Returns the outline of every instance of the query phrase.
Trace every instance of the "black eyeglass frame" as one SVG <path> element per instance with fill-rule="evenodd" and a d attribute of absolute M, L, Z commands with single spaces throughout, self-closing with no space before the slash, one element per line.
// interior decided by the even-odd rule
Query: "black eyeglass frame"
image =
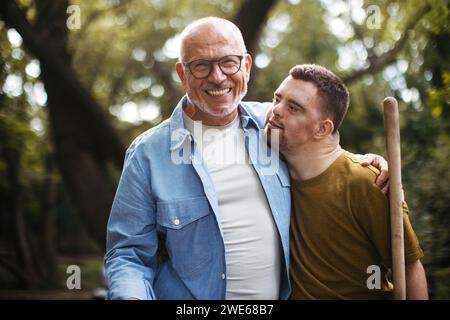
<path fill-rule="evenodd" d="M 187 66 L 192 76 L 197 79 L 204 79 L 208 77 L 211 73 L 213 69 L 213 63 L 218 63 L 218 66 L 221 71 L 224 75 L 230 76 L 235 74 L 241 70 L 242 65 L 242 61 L 245 55 L 228 55 L 224 56 L 219 59 L 212 60 L 204 59 L 197 59 L 192 61 L 186 62 L 182 62 L 183 65 Z M 235 72 L 231 73 L 224 72 L 224 71 L 221 66 L 220 61 L 221 61 L 229 57 L 235 57 L 239 58 L 239 66 Z M 204 61 L 208 63 L 209 65 L 209 71 L 206 76 L 199 77 L 195 75 L 191 68 L 192 64 L 199 61 Z"/>

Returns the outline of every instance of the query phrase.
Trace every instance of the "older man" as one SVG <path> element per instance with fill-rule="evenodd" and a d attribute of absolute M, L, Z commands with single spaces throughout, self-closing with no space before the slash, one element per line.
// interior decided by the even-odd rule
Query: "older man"
<path fill-rule="evenodd" d="M 241 33 L 233 23 L 219 18 L 203 18 L 186 27 L 182 34 L 180 61 L 175 66 L 186 93 L 169 119 L 139 136 L 128 149 L 122 175 L 112 209 L 108 226 L 107 251 L 105 263 L 110 299 L 286 299 L 290 294 L 289 276 L 289 232 L 290 202 L 289 175 L 284 163 L 280 162 L 267 170 L 267 163 L 261 155 L 261 150 L 265 151 L 265 141 L 262 137 L 263 120 L 268 104 L 240 102 L 246 94 L 252 59 L 247 53 Z M 169 258 L 160 264 L 157 260 L 158 239 L 163 241 Z"/>

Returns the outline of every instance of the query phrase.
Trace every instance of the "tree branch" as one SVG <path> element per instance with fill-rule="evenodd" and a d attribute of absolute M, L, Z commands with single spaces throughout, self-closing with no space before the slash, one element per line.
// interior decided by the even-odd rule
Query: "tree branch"
<path fill-rule="evenodd" d="M 234 17 L 233 21 L 241 31 L 248 51 L 253 57 L 255 57 L 259 49 L 258 43 L 263 29 L 266 23 L 270 11 L 277 2 L 277 0 L 245 0 Z M 251 84 L 256 77 L 257 76 L 258 68 L 253 67 L 251 70 L 250 79 L 249 90 L 247 94 L 247 99 L 252 99 L 252 86 Z"/>
<path fill-rule="evenodd" d="M 245 0 L 233 20 L 234 23 L 238 26 L 241 31 L 248 50 L 253 55 L 255 55 L 257 50 L 258 44 L 262 28 L 265 24 L 270 10 L 277 1 L 278 0 Z"/>
<path fill-rule="evenodd" d="M 8 26 L 14 28 L 22 37 L 25 45 L 28 49 L 48 70 L 66 92 L 70 92 L 70 98 L 78 102 L 78 106 L 81 112 L 85 114 L 85 118 L 96 125 L 86 126 L 87 130 L 91 131 L 91 148 L 105 159 L 111 159 L 120 167 L 122 166 L 125 147 L 119 136 L 112 125 L 105 116 L 104 110 L 101 107 L 82 86 L 72 69 L 63 60 L 55 51 L 50 39 L 37 32 L 29 23 L 15 1 L 11 0 L 2 0 L 0 3 L 0 14 Z"/>
<path fill-rule="evenodd" d="M 373 56 L 370 60 L 370 64 L 367 68 L 359 70 L 342 77 L 343 82 L 347 84 L 354 82 L 362 77 L 367 74 L 373 74 L 383 69 L 387 65 L 395 61 L 398 54 L 403 48 L 407 42 L 409 38 L 411 32 L 415 27 L 420 20 L 431 10 L 431 5 L 427 4 L 420 9 L 414 17 L 410 20 L 406 26 L 404 31 L 399 39 L 392 49 L 378 56 Z"/>
<path fill-rule="evenodd" d="M 99 18 L 108 13 L 112 11 L 116 14 L 121 13 L 125 10 L 125 5 L 129 5 L 133 0 L 131 1 L 122 1 L 106 9 L 97 9 L 90 12 L 82 22 L 83 27 L 76 33 L 75 34 L 76 38 L 79 39 L 83 38 L 91 25 L 92 24 Z"/>

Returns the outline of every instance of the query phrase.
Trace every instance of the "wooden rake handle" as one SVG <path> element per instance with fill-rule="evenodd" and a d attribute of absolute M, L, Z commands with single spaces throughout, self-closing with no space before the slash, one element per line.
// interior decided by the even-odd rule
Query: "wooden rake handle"
<path fill-rule="evenodd" d="M 383 102 L 384 112 L 385 132 L 389 170 L 390 174 L 389 183 L 390 215 L 391 225 L 391 234 L 393 275 L 394 287 L 394 298 L 397 300 L 406 300 L 405 262 L 404 247 L 403 215 L 402 204 L 404 199 L 403 198 L 401 175 L 401 161 L 400 140 L 399 119 L 398 104 L 395 98 L 391 97 L 386 97 Z"/>

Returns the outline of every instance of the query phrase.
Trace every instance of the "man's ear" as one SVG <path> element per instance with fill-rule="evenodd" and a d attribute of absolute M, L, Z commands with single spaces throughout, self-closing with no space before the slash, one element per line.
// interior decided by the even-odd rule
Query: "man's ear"
<path fill-rule="evenodd" d="M 252 65 L 252 59 L 251 55 L 247 53 L 244 57 L 243 60 L 244 67 L 246 71 L 246 77 L 247 83 L 250 79 L 250 73 Z"/>
<path fill-rule="evenodd" d="M 314 136 L 317 139 L 322 139 L 332 134 L 334 130 L 334 126 L 333 121 L 329 120 L 331 119 L 326 119 L 321 121 L 320 121 L 318 125 L 318 128 Z"/>
<path fill-rule="evenodd" d="M 176 71 L 179 77 L 179 78 L 183 84 L 184 86 L 185 76 L 183 65 L 181 62 L 177 62 L 175 68 L 176 66 Z"/>

